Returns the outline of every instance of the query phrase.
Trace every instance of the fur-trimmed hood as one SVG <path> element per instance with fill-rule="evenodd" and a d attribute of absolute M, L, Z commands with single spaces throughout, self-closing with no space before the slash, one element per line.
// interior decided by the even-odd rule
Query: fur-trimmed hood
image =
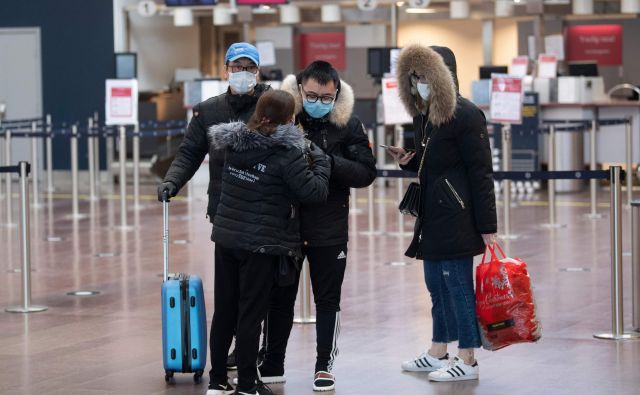
<path fill-rule="evenodd" d="M 333 124 L 341 128 L 346 126 L 350 119 L 353 113 L 355 98 L 352 87 L 341 79 L 340 84 L 340 92 L 334 106 L 329 115 L 329 121 Z M 298 116 L 303 110 L 302 96 L 298 88 L 298 83 L 295 75 L 288 75 L 283 81 L 281 85 L 281 89 L 286 91 L 293 95 L 295 99 L 295 112 Z"/>
<path fill-rule="evenodd" d="M 429 120 L 433 125 L 438 126 L 446 123 L 454 117 L 457 103 L 457 86 L 451 71 L 447 66 L 441 55 L 432 48 L 419 44 L 412 44 L 401 51 L 397 63 L 397 77 L 399 85 L 399 94 L 402 102 L 411 116 L 415 117 L 421 113 L 416 104 L 417 93 L 411 82 L 410 76 L 414 73 L 425 76 L 431 92 L 428 103 L 428 112 Z"/>
<path fill-rule="evenodd" d="M 243 152 L 255 150 L 267 150 L 278 146 L 285 147 L 294 147 L 303 150 L 305 147 L 304 137 L 299 128 L 291 124 L 283 125 L 278 126 L 275 132 L 269 136 L 264 136 L 251 130 L 242 122 L 232 122 L 210 126 L 208 134 L 209 140 L 212 147 L 217 150 L 229 148 L 236 152 Z"/>

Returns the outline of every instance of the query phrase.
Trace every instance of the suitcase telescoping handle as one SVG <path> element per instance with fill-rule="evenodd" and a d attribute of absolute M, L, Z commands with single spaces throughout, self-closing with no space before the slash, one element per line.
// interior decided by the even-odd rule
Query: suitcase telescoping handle
<path fill-rule="evenodd" d="M 162 194 L 163 216 L 163 269 L 163 282 L 168 280 L 168 270 L 169 248 L 169 207 L 168 209 L 169 201 L 169 193 L 165 190 Z"/>

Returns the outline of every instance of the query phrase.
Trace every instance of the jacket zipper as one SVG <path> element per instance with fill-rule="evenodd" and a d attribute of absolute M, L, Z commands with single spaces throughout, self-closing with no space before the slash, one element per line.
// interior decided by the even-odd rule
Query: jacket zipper
<path fill-rule="evenodd" d="M 327 130 L 323 129 L 321 132 L 322 140 L 322 149 L 326 151 L 328 147 L 327 134 L 328 133 Z"/>
<path fill-rule="evenodd" d="M 449 180 L 445 178 L 445 181 L 448 187 L 449 188 L 460 205 L 462 209 L 465 209 L 465 207 L 464 203 L 455 189 L 449 181 Z"/>

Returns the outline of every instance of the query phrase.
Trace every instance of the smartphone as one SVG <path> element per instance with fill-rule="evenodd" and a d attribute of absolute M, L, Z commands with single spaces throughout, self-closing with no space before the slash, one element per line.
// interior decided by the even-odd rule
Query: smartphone
<path fill-rule="evenodd" d="M 391 146 L 380 144 L 379 146 L 385 148 L 385 149 L 389 149 L 396 148 Z M 411 152 L 415 152 L 415 150 L 413 149 L 405 149 L 405 151 L 409 153 Z"/>

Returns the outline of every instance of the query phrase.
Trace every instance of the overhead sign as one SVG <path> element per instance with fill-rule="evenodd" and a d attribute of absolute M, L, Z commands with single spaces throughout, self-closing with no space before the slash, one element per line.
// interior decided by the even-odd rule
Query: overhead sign
<path fill-rule="evenodd" d="M 512 62 L 509 71 L 509 75 L 523 77 L 527 75 L 528 68 L 529 62 L 529 56 L 519 56 L 512 59 Z"/>
<path fill-rule="evenodd" d="M 412 117 L 406 110 L 400 99 L 397 78 L 382 78 L 382 99 L 384 120 L 384 124 L 389 125 L 396 125 L 412 123 Z"/>
<path fill-rule="evenodd" d="M 566 30 L 567 52 L 567 61 L 594 61 L 601 65 L 622 65 L 623 30 L 622 25 L 583 25 L 581 26 L 569 26 Z"/>
<path fill-rule="evenodd" d="M 111 79 L 106 81 L 106 125 L 131 125 L 138 123 L 138 81 L 135 79 Z"/>
<path fill-rule="evenodd" d="M 538 78 L 556 78 L 557 74 L 557 65 L 558 61 L 555 55 L 540 54 L 538 58 Z"/>
<path fill-rule="evenodd" d="M 358 8 L 363 11 L 370 11 L 376 9 L 378 2 L 378 0 L 358 0 Z"/>
<path fill-rule="evenodd" d="M 492 122 L 499 123 L 520 124 L 522 120 L 523 81 L 522 78 L 503 74 L 493 74 L 491 81 L 490 117 Z"/>
<path fill-rule="evenodd" d="M 299 68 L 304 69 L 311 63 L 317 60 L 323 60 L 332 64 L 335 69 L 342 71 L 346 69 L 346 57 L 345 36 L 345 32 L 321 32 L 317 33 L 306 33 L 300 34 L 300 49 Z"/>

